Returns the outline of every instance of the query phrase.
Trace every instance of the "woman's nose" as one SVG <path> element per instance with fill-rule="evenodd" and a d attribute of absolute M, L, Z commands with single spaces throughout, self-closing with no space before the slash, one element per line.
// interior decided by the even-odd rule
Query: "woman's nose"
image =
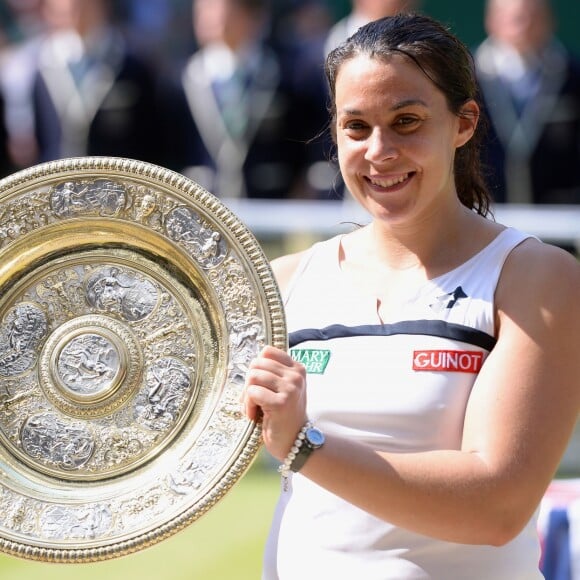
<path fill-rule="evenodd" d="M 368 162 L 380 162 L 397 158 L 399 153 L 396 144 L 391 136 L 389 136 L 387 132 L 379 128 L 375 128 L 369 137 L 365 157 Z"/>

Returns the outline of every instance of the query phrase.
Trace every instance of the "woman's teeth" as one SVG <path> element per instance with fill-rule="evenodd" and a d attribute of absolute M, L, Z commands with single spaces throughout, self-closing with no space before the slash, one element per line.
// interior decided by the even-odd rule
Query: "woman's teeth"
<path fill-rule="evenodd" d="M 403 182 L 409 178 L 409 173 L 393 178 L 383 179 L 371 178 L 369 179 L 372 184 L 384 188 L 388 188 Z"/>

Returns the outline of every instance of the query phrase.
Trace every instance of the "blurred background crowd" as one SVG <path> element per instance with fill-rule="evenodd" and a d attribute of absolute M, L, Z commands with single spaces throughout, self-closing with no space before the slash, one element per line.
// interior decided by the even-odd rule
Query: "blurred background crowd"
<path fill-rule="evenodd" d="M 335 202 L 348 199 L 335 162 L 332 140 L 327 127 L 327 89 L 323 70 L 325 54 L 365 22 L 406 9 L 417 9 L 442 20 L 472 49 L 487 120 L 487 133 L 481 147 L 492 198 L 499 204 L 580 206 L 580 5 L 578 0 L 257 0 L 0 0 L 0 178 L 42 162 L 77 156 L 118 156 L 154 163 L 189 176 L 221 199 L 308 200 Z M 580 437 L 576 436 L 563 464 L 563 473 L 578 476 Z M 577 254 L 580 247 L 580 238 L 564 247 Z"/>
<path fill-rule="evenodd" d="M 41 162 L 67 157 L 97 155 L 127 157 L 155 163 L 189 176 L 221 198 L 340 200 L 345 195 L 333 157 L 332 141 L 327 129 L 327 96 L 323 69 L 324 55 L 366 21 L 406 9 L 419 9 L 448 23 L 472 49 L 489 123 L 483 149 L 492 196 L 499 203 L 579 204 L 580 196 L 580 50 L 575 29 L 580 11 L 576 0 L 484 0 L 467 3 L 442 0 L 118 0 L 0 0 L 0 177 Z"/>

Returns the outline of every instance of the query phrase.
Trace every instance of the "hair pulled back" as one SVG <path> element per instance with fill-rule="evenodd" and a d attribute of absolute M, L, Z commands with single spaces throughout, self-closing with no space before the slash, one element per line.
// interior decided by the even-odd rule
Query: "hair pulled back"
<path fill-rule="evenodd" d="M 409 13 L 403 13 L 376 20 L 362 27 L 346 41 L 329 53 L 326 60 L 325 67 L 331 98 L 329 108 L 333 137 L 336 130 L 336 77 L 343 63 L 359 55 L 366 55 L 372 58 L 385 59 L 394 54 L 402 54 L 409 58 L 437 87 L 444 94 L 450 111 L 459 116 L 465 115 L 463 105 L 471 99 L 479 103 L 478 87 L 471 54 L 464 44 L 439 22 L 425 15 Z M 491 201 L 482 173 L 480 154 L 481 141 L 484 128 L 481 119 L 473 136 L 466 144 L 456 150 L 454 165 L 454 175 L 458 196 L 462 204 L 484 216 L 489 214 Z"/>

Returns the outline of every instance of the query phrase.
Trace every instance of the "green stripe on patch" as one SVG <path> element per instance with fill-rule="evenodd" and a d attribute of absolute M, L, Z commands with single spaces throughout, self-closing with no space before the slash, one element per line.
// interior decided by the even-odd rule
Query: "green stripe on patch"
<path fill-rule="evenodd" d="M 304 365 L 308 374 L 323 374 L 328 364 L 330 358 L 331 352 L 330 350 L 315 349 L 291 349 L 290 352 L 292 359 Z"/>

